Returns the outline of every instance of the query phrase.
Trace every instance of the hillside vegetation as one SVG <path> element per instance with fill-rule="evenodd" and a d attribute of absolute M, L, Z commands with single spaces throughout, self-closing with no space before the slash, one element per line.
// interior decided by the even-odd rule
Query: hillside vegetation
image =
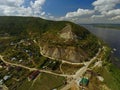
<path fill-rule="evenodd" d="M 100 46 L 98 42 L 98 39 L 87 30 L 85 28 L 71 22 L 65 21 L 50 21 L 39 18 L 31 17 L 0 17 L 0 37 L 4 37 L 5 38 L 7 37 L 11 40 L 7 41 L 9 39 L 5 39 L 7 43 L 8 42 L 9 43 L 13 41 L 19 41 L 23 39 L 30 38 L 33 40 L 36 40 L 39 45 L 41 49 L 41 54 L 47 57 L 50 57 L 57 60 L 64 60 L 72 62 L 76 62 L 86 61 L 93 57 L 96 53 L 98 50 L 98 49 Z M 5 51 L 6 49 L 7 45 L 2 47 L 4 48 Z M 1 43 L 2 45 L 2 40 Z"/>

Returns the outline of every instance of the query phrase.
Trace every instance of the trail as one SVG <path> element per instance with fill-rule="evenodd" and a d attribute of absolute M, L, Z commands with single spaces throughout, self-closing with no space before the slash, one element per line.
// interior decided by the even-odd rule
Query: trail
<path fill-rule="evenodd" d="M 31 71 L 39 70 L 41 72 L 47 73 L 59 76 L 68 77 L 73 77 L 73 75 L 67 75 L 54 73 L 50 71 L 44 70 L 40 70 L 36 68 L 32 68 L 19 64 L 9 62 L 5 60 L 4 59 L 2 55 L 0 55 L 0 58 L 3 62 L 12 66 L 17 66 L 22 68 L 27 69 Z"/>
<path fill-rule="evenodd" d="M 97 56 L 100 54 L 101 50 L 100 48 L 99 50 L 95 57 L 94 57 L 83 67 L 78 70 L 75 74 L 74 76 L 73 74 L 73 79 L 69 82 L 71 83 L 69 83 L 64 87 L 60 90 L 66 90 L 70 89 L 73 84 L 76 83 L 76 80 L 83 76 L 83 75 L 86 71 L 91 63 L 95 60 L 96 60 Z"/>

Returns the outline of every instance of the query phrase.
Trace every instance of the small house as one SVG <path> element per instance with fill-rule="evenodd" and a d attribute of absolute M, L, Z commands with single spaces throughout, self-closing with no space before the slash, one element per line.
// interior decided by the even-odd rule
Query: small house
<path fill-rule="evenodd" d="M 4 84 L 3 83 L 3 79 L 0 79 L 0 85 Z"/>
<path fill-rule="evenodd" d="M 87 86 L 89 83 L 89 79 L 85 78 L 82 78 L 79 83 L 80 86 Z"/>
<path fill-rule="evenodd" d="M 4 81 L 8 80 L 11 76 L 7 75 L 6 74 L 3 78 Z"/>
<path fill-rule="evenodd" d="M 38 71 L 34 71 L 29 75 L 28 80 L 30 80 L 28 81 L 33 80 L 39 75 L 40 71 L 36 70 Z"/>

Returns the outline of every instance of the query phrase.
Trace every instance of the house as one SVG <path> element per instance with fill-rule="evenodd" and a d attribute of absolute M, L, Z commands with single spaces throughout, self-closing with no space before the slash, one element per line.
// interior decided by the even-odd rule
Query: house
<path fill-rule="evenodd" d="M 10 45 L 13 46 L 14 44 L 14 42 L 11 42 Z"/>
<path fill-rule="evenodd" d="M 89 79 L 87 78 L 82 78 L 79 83 L 80 86 L 87 86 L 89 83 Z"/>
<path fill-rule="evenodd" d="M 92 76 L 93 74 L 93 71 L 89 70 L 88 69 L 85 73 L 84 77 L 88 78 L 89 80 Z"/>
<path fill-rule="evenodd" d="M 4 68 L 6 68 L 7 65 L 5 63 L 1 63 L 1 66 Z"/>
<path fill-rule="evenodd" d="M 29 82 L 30 81 L 33 80 L 39 75 L 40 71 L 36 70 L 38 71 L 33 71 L 28 77 Z"/>
<path fill-rule="evenodd" d="M 0 85 L 4 84 L 3 83 L 3 79 L 0 79 Z"/>
<path fill-rule="evenodd" d="M 0 90 L 3 90 L 3 88 L 4 87 L 0 86 Z"/>
<path fill-rule="evenodd" d="M 19 60 L 20 64 L 23 60 L 21 59 Z"/>
<path fill-rule="evenodd" d="M 11 65 L 7 65 L 6 68 L 7 71 L 9 71 L 13 70 L 13 67 Z"/>
<path fill-rule="evenodd" d="M 17 72 L 21 71 L 23 69 L 20 67 L 16 67 Z"/>
<path fill-rule="evenodd" d="M 3 78 L 4 81 L 8 80 L 11 76 L 7 75 L 6 74 Z"/>
<path fill-rule="evenodd" d="M 12 59 L 11 57 L 11 61 L 17 60 L 14 56 Z"/>

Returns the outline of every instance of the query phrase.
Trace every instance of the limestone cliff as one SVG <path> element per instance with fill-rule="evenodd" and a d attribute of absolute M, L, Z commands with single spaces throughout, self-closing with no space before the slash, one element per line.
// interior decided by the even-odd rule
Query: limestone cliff
<path fill-rule="evenodd" d="M 86 53 L 84 52 L 79 48 L 71 46 L 69 46 L 65 48 L 61 46 L 57 47 L 58 46 L 50 47 L 49 45 L 45 45 L 40 48 L 41 54 L 47 57 L 49 57 L 53 59 L 59 60 L 63 60 L 75 63 L 79 63 L 86 59 L 88 58 L 86 57 L 88 57 Z"/>
<path fill-rule="evenodd" d="M 72 29 L 70 25 L 69 24 L 61 30 L 59 34 L 61 38 L 65 39 L 66 41 L 71 40 L 76 40 L 77 38 L 77 37 L 72 31 Z"/>
<path fill-rule="evenodd" d="M 93 41 L 87 40 L 88 37 L 83 38 L 82 40 L 78 38 L 82 36 L 80 34 L 78 37 L 74 31 L 71 25 L 69 24 L 68 24 L 64 27 L 63 28 L 63 29 L 59 31 L 55 34 L 49 33 L 51 32 L 47 33 L 49 32 L 44 33 L 40 42 L 40 50 L 41 54 L 47 57 L 58 60 L 63 60 L 75 63 L 79 63 L 90 59 L 89 54 L 89 53 L 92 53 L 92 51 L 90 52 L 91 51 L 87 50 L 87 48 L 85 49 L 82 47 L 86 47 L 85 44 L 89 46 L 90 48 L 93 47 L 88 45 L 91 44 L 92 46 L 91 41 L 93 44 Z M 94 46 L 93 48 L 95 48 Z M 89 34 L 88 35 L 89 37 Z"/>

